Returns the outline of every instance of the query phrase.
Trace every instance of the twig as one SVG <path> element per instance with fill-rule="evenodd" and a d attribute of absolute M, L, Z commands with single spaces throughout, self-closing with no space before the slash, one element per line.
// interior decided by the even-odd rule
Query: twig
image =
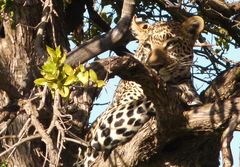
<path fill-rule="evenodd" d="M 17 134 L 18 141 L 21 141 L 25 133 L 28 131 L 31 120 L 30 117 L 23 126 L 18 135 Z M 16 150 L 16 146 L 15 148 L 13 148 L 11 152 L 8 156 L 8 158 L 11 157 L 11 156 L 14 152 Z"/>
<path fill-rule="evenodd" d="M 40 138 L 42 136 L 40 134 L 37 134 L 30 136 L 22 139 L 10 147 L 6 150 L 1 153 L 0 152 L 0 157 L 4 155 L 13 149 L 28 141 L 30 141 L 34 139 Z"/>
<path fill-rule="evenodd" d="M 37 109 L 38 111 L 42 109 L 44 107 L 46 99 L 47 89 L 47 85 L 45 85 L 43 90 L 41 94 L 42 98 L 40 102 L 39 107 Z"/>
<path fill-rule="evenodd" d="M 94 10 L 93 5 L 93 0 L 90 0 L 86 2 L 87 9 L 89 13 L 90 19 L 96 24 L 105 32 L 109 31 L 111 29 L 110 25 L 107 24 L 107 22 L 105 22 L 99 14 Z"/>
<path fill-rule="evenodd" d="M 200 78 L 195 76 L 192 77 L 194 78 L 208 84 L 210 84 L 210 82 Z"/>
<path fill-rule="evenodd" d="M 57 147 L 59 151 L 58 154 L 58 160 L 60 159 L 60 155 L 63 147 L 63 142 L 62 138 L 66 137 L 65 136 L 64 129 L 60 124 L 58 119 L 56 118 L 60 118 L 60 114 L 59 110 L 60 104 L 60 96 L 58 91 L 59 90 L 55 91 L 55 95 L 53 109 L 53 114 L 56 116 L 54 116 L 56 120 L 55 119 L 54 123 L 58 131 L 57 143 Z M 60 121 L 62 121 L 61 119 Z"/>
<path fill-rule="evenodd" d="M 64 123 L 61 118 L 61 114 L 59 110 L 59 109 L 61 106 L 60 101 L 61 99 L 59 94 L 59 90 L 56 90 L 55 93 L 53 108 L 53 117 L 50 125 L 48 129 L 48 130 L 50 134 L 51 129 L 55 126 L 57 128 L 58 132 L 57 139 L 57 143 L 56 147 L 58 148 L 57 162 L 56 162 L 58 165 L 60 158 L 60 157 L 62 150 L 64 147 L 63 143 L 64 143 L 63 137 L 64 139 L 65 137 L 65 130 L 67 130 L 64 124 Z M 61 121 L 61 125 L 60 123 Z"/>
<path fill-rule="evenodd" d="M 25 124 L 24 124 L 17 137 L 20 138 L 23 136 L 23 135 L 27 130 L 28 129 L 31 122 L 31 120 L 29 117 L 28 119 Z"/>
<path fill-rule="evenodd" d="M 63 137 L 64 138 L 65 138 L 65 134 L 64 130 L 61 125 L 60 125 L 58 121 L 56 123 L 56 127 L 58 130 L 57 145 L 58 151 L 59 149 L 58 155 L 58 159 L 59 161 L 62 150 L 64 147 L 63 143 L 64 143 Z"/>
<path fill-rule="evenodd" d="M 95 103 L 92 105 L 99 106 L 108 105 L 110 102 L 105 102 L 107 103 Z"/>
<path fill-rule="evenodd" d="M 224 131 L 221 138 L 222 146 L 221 152 L 222 150 L 223 167 L 232 167 L 233 163 L 233 159 L 231 151 L 230 143 L 233 137 L 233 133 L 237 126 L 240 121 L 237 114 L 234 113 L 231 118 L 228 126 Z"/>
<path fill-rule="evenodd" d="M 197 43 L 193 46 L 196 47 L 211 47 L 215 46 L 215 45 L 205 42 L 203 43 Z"/>
<path fill-rule="evenodd" d="M 46 162 L 49 162 L 50 164 L 50 159 L 49 161 L 47 154 L 48 156 L 48 150 L 46 145 L 46 150 L 45 155 L 42 154 L 41 153 L 42 157 L 44 157 L 44 161 L 42 167 L 45 167 L 46 166 Z"/>
<path fill-rule="evenodd" d="M 75 139 L 66 137 L 62 139 L 64 139 L 64 140 L 76 143 L 80 145 L 82 145 L 88 147 L 88 143 L 87 145 L 86 142 L 83 140 L 82 139 L 80 140 Z M 84 141 L 84 142 L 83 143 L 83 141 Z"/>
<path fill-rule="evenodd" d="M 68 138 L 68 139 L 73 139 L 73 140 L 78 141 L 81 145 L 88 147 L 89 145 L 88 142 L 87 142 L 84 140 L 80 138 L 71 132 L 69 131 L 66 132 L 69 136 L 73 137 L 73 138 Z M 66 139 L 67 137 L 64 138 Z M 75 138 L 74 140 L 73 138 Z"/>
<path fill-rule="evenodd" d="M 9 119 L 6 121 L 1 123 L 0 126 L 1 130 L 0 131 L 0 135 L 5 132 L 8 127 L 8 126 L 11 122 L 13 120 Z"/>
<path fill-rule="evenodd" d="M 26 101 L 26 102 L 23 106 L 23 107 L 26 112 L 30 117 L 33 125 L 38 132 L 41 136 L 42 137 L 42 141 L 46 144 L 46 150 L 50 153 L 48 153 L 50 161 L 49 167 L 54 167 L 59 164 L 58 163 L 57 155 L 58 155 L 57 151 L 54 146 L 53 141 L 43 127 L 43 126 L 39 121 L 37 118 L 38 117 L 38 113 L 35 105 L 33 105 L 30 101 Z"/>
<path fill-rule="evenodd" d="M 50 124 L 48 130 L 47 128 L 47 133 L 50 134 L 52 130 L 55 126 L 55 123 L 60 115 L 58 108 L 59 108 L 60 100 L 60 96 L 58 92 L 58 90 L 56 90 L 55 93 L 54 101 L 53 110 L 53 116 Z"/>
<path fill-rule="evenodd" d="M 19 138 L 15 135 L 7 135 L 0 137 L 0 140 L 8 138 Z"/>
<path fill-rule="evenodd" d="M 55 27 L 53 21 L 54 23 L 53 15 L 50 15 L 50 20 L 52 27 L 51 25 L 52 31 L 52 36 L 53 42 L 56 48 L 57 46 L 56 33 Z M 57 15 L 56 11 L 51 8 L 50 12 L 51 11 L 52 11 Z"/>

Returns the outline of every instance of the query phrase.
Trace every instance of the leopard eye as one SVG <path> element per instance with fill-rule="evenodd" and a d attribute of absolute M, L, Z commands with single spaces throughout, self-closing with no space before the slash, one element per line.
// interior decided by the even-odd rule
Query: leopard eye
<path fill-rule="evenodd" d="M 163 45 L 163 48 L 166 50 L 172 49 L 174 45 L 175 42 L 171 39 L 166 41 L 165 41 Z"/>
<path fill-rule="evenodd" d="M 163 48 L 167 50 L 169 50 L 173 48 L 175 44 L 176 46 L 177 42 L 178 44 L 181 39 L 177 37 L 174 38 L 171 38 L 165 41 L 163 45 Z"/>
<path fill-rule="evenodd" d="M 148 24 L 143 24 L 142 27 L 142 29 L 148 29 Z"/>
<path fill-rule="evenodd" d="M 148 42 L 144 42 L 143 45 L 144 47 L 150 49 L 151 47 L 151 46 Z"/>

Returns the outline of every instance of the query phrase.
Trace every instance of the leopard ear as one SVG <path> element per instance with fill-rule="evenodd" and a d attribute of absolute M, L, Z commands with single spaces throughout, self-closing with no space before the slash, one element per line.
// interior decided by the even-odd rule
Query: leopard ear
<path fill-rule="evenodd" d="M 134 37 L 140 41 L 144 41 L 147 35 L 147 32 L 149 31 L 147 31 L 150 25 L 148 23 L 142 22 L 138 22 L 136 21 L 137 17 L 135 16 L 133 16 L 133 18 L 131 26 L 132 33 Z"/>
<path fill-rule="evenodd" d="M 194 40 L 196 40 L 201 32 L 203 31 L 204 27 L 204 19 L 203 21 L 202 17 L 198 16 L 193 16 L 189 18 L 182 23 L 182 29 L 188 34 L 192 36 Z"/>

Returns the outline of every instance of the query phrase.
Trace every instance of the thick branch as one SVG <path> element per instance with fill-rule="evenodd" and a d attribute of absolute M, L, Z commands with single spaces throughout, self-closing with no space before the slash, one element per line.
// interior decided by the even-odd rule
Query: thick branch
<path fill-rule="evenodd" d="M 75 50 L 69 53 L 68 52 L 68 57 L 66 61 L 67 64 L 73 65 L 77 65 L 78 63 L 82 63 L 87 61 L 94 57 L 103 52 L 111 49 L 120 41 L 125 37 L 125 35 L 129 28 L 133 14 L 135 4 L 135 0 L 125 0 L 123 5 L 121 18 L 120 19 L 116 27 L 110 31 L 106 34 L 96 38 L 88 41 Z"/>
<path fill-rule="evenodd" d="M 157 118 L 157 122 L 150 120 L 130 142 L 122 146 L 120 146 L 112 152 L 111 157 L 105 162 L 101 158 L 96 162 L 95 166 L 109 166 L 113 165 L 122 166 L 146 166 L 146 160 L 155 155 L 162 155 L 167 156 L 168 152 L 164 151 L 169 147 L 169 142 L 174 142 L 178 141 L 185 136 L 191 136 L 194 138 L 195 135 L 202 139 L 200 144 L 212 139 L 213 142 L 220 141 L 221 135 L 218 134 L 227 128 L 233 114 L 237 115 L 237 125 L 240 121 L 240 98 L 234 98 L 226 100 L 221 103 L 210 103 L 189 111 L 184 111 L 182 115 L 173 115 L 166 109 L 173 110 L 167 107 L 169 105 L 174 107 L 174 101 L 169 100 L 168 93 L 164 88 L 161 80 L 155 74 L 133 58 L 132 57 L 124 56 L 125 57 L 110 58 L 102 60 L 95 64 L 94 68 L 101 69 L 101 71 L 106 71 L 111 75 L 117 75 L 126 80 L 131 80 L 141 84 L 146 96 L 153 101 L 158 112 Z M 167 162 L 162 158 L 159 159 L 158 165 L 162 165 Z M 201 134 L 209 134 L 206 136 L 211 136 L 209 140 L 205 135 L 201 136 Z M 218 149 L 214 152 L 218 154 L 219 150 Z M 240 130 L 238 126 L 235 130 Z M 188 138 L 183 140 L 188 140 L 192 138 Z M 186 122 L 184 123 L 178 123 L 180 122 Z M 188 149 L 194 149 L 193 147 Z"/>
<path fill-rule="evenodd" d="M 101 17 L 94 9 L 93 4 L 94 6 L 93 2 L 94 4 L 93 0 L 89 0 L 91 1 L 87 1 L 86 3 L 89 14 L 91 20 L 96 24 L 105 32 L 110 31 L 111 29 L 110 25 L 107 24 Z"/>
<path fill-rule="evenodd" d="M 219 25 L 227 30 L 230 36 L 239 44 L 240 44 L 240 41 L 239 30 L 236 25 L 240 22 L 236 20 L 229 19 L 233 16 L 237 14 L 234 10 L 223 1 L 218 0 L 206 1 L 201 0 L 197 0 L 196 2 L 199 6 L 200 7 L 199 9 L 204 16 L 206 16 L 205 19 L 207 19 L 206 21 Z"/>
<path fill-rule="evenodd" d="M 240 94 L 239 89 L 239 76 L 240 66 L 238 65 L 231 69 L 220 74 L 205 91 L 201 93 L 201 97 L 204 101 L 206 103 L 213 102 L 217 100 L 215 99 L 222 100 L 223 100 L 235 97 L 239 97 Z"/>

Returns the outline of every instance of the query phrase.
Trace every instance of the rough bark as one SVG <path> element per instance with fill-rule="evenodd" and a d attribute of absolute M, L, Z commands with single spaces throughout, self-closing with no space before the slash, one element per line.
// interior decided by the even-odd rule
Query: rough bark
<path fill-rule="evenodd" d="M 218 158 L 221 147 L 221 137 L 224 130 L 228 127 L 229 123 L 234 115 L 237 115 L 238 125 L 240 118 L 239 116 L 240 112 L 240 99 L 235 96 L 227 100 L 220 102 L 210 103 L 188 111 L 183 111 L 177 115 L 172 115 L 176 110 L 173 106 L 179 107 L 174 103 L 177 101 L 169 101 L 170 97 L 173 97 L 171 90 L 166 92 L 162 87 L 161 80 L 150 71 L 145 68 L 135 60 L 128 56 L 121 58 L 110 58 L 106 61 L 102 60 L 94 68 L 104 70 L 111 74 L 115 74 L 126 80 L 133 80 L 142 85 L 145 93 L 154 103 L 158 111 L 160 111 L 157 116 L 167 118 L 167 120 L 159 118 L 150 120 L 130 142 L 122 146 L 120 146 L 112 152 L 110 158 L 105 162 L 101 157 L 97 160 L 94 166 L 218 166 L 219 162 Z M 215 81 L 214 84 L 220 87 L 225 85 L 226 83 Z M 226 89 L 218 89 L 221 93 L 228 92 Z M 171 106 L 167 112 L 168 105 Z M 235 130 L 240 130 L 238 126 Z M 232 72 L 232 76 L 236 75 Z M 160 129 L 156 127 L 161 127 Z"/>
<path fill-rule="evenodd" d="M 0 82 L 1 96 L 5 97 L 5 101 L 1 99 L 0 105 L 1 111 L 0 115 L 2 119 L 1 120 L 2 134 L 9 136 L 14 136 L 19 135 L 20 131 L 27 121 L 29 117 L 21 110 L 17 104 L 19 99 L 29 98 L 34 85 L 33 80 L 39 75 L 38 68 L 43 61 L 45 57 L 33 47 L 36 39 L 36 35 L 42 15 L 42 2 L 38 0 L 29 0 L 25 1 L 19 0 L 15 0 L 10 10 L 12 10 L 14 14 L 11 19 L 11 16 L 6 14 L 3 20 L 4 34 L 4 38 L 0 38 L 0 69 L 1 73 L 0 78 Z M 34 141 L 24 143 L 12 152 L 10 157 L 7 158 L 9 154 L 4 156 L 0 157 L 1 162 L 6 161 L 9 166 L 17 166 L 21 167 L 40 166 L 43 162 L 36 153 L 36 148 L 43 148 L 41 141 Z M 68 42 L 64 30 L 62 21 L 53 17 L 52 23 L 59 25 L 54 36 L 57 40 L 55 42 L 61 45 L 67 49 L 67 44 Z M 52 29 L 45 30 L 45 40 L 41 40 L 41 45 L 37 46 L 45 49 L 45 44 L 54 45 L 53 33 Z M 0 150 L 2 151 L 15 143 L 20 139 L 10 138 L 12 137 L 1 140 L 2 144 Z M 55 2 L 59 4 L 55 6 L 56 12 L 61 11 L 61 3 Z M 58 18 L 63 19 L 62 13 L 59 13 Z M 32 130 L 28 129 L 27 133 L 33 133 Z"/>
<path fill-rule="evenodd" d="M 5 87 L 2 90 L 6 91 L 11 103 L 23 96 L 26 97 L 29 95 L 30 91 L 33 86 L 32 80 L 35 73 L 36 68 L 36 64 L 34 51 L 31 46 L 34 41 L 34 30 L 30 30 L 25 26 L 29 26 L 33 27 L 37 25 L 39 21 L 39 14 L 41 10 L 41 4 L 37 1 L 32 1 L 31 4 L 24 6 L 22 1 L 16 1 L 13 8 L 14 12 L 14 22 L 9 19 L 4 20 L 3 22 L 5 34 L 5 38 L 0 38 L 1 67 L 1 83 L 1 87 Z M 25 143 L 16 149 L 10 159 L 7 159 L 1 156 L 1 160 L 7 160 L 10 166 L 16 165 L 17 166 L 35 166 L 40 163 L 36 160 L 34 161 L 35 154 L 33 153 L 33 149 L 30 143 Z M 25 114 L 19 114 L 10 125 L 8 123 L 8 127 L 4 135 L 14 135 L 18 134 L 20 130 L 28 118 Z M 4 144 L 2 142 L 2 150 L 5 146 L 5 149 L 7 144 L 10 145 L 17 141 L 14 139 L 6 139 Z M 4 121 L 7 123 L 9 121 L 8 119 Z M 15 24 L 14 28 L 11 27 Z M 7 88 L 8 85 L 11 88 Z M 2 104 L 2 108 L 5 104 Z"/>

